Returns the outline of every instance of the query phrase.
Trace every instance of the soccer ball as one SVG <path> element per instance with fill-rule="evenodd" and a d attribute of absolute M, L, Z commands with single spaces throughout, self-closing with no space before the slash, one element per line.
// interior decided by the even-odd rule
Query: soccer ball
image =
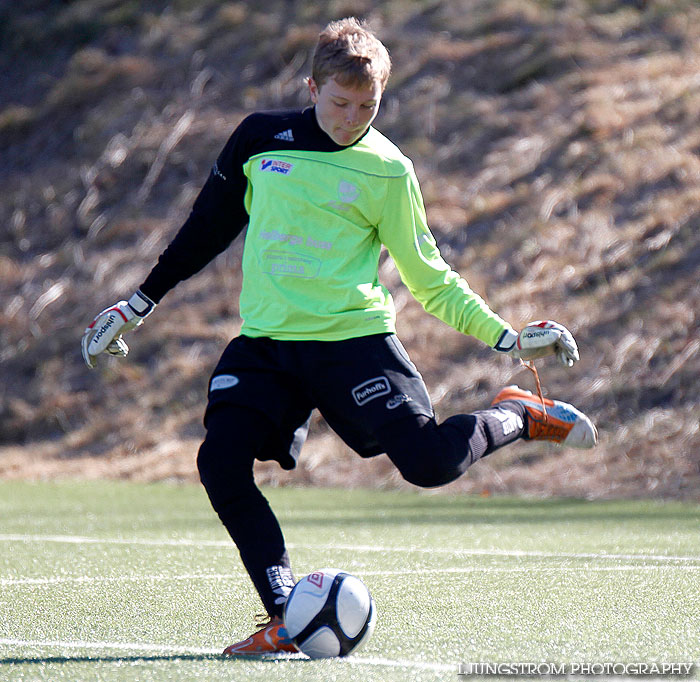
<path fill-rule="evenodd" d="M 321 658 L 345 656 L 355 651 L 371 637 L 376 621 L 376 611 L 373 599 L 365 585 L 356 577 L 339 569 L 326 568 L 314 572 L 301 579 L 290 593 L 284 609 L 284 622 L 289 636 L 300 651 L 312 658 Z"/>

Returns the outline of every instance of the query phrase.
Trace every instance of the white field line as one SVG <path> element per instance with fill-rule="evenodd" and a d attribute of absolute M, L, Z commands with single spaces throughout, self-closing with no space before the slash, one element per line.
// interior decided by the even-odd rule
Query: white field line
<path fill-rule="evenodd" d="M 75 544 L 107 544 L 130 545 L 165 546 L 225 547 L 230 549 L 233 545 L 231 541 L 203 540 L 193 540 L 185 538 L 177 539 L 169 539 L 157 538 L 153 539 L 143 538 L 103 538 L 84 536 L 62 535 L 14 534 L 0 534 L 0 542 L 41 542 Z"/>
<path fill-rule="evenodd" d="M 55 576 L 36 578 L 0 578 L 0 587 L 20 586 L 49 585 L 71 583 L 77 584 L 90 583 L 160 582 L 195 581 L 211 580 L 216 581 L 226 581 L 247 579 L 246 575 L 242 572 L 238 574 L 156 574 L 108 576 Z"/>
<path fill-rule="evenodd" d="M 399 570 L 366 571 L 360 568 L 356 569 L 359 576 L 390 576 L 415 575 L 417 570 L 422 574 L 460 574 L 477 573 L 481 574 L 554 573 L 568 572 L 572 573 L 662 571 L 669 570 L 700 571 L 700 566 L 690 565 L 618 565 L 616 566 L 530 566 L 508 567 L 458 567 L 407 569 Z M 106 576 L 72 576 L 29 578 L 0 578 L 0 587 L 25 586 L 42 586 L 64 584 L 93 584 L 140 582 L 215 581 L 232 581 L 243 580 L 247 578 L 242 572 L 238 574 L 173 574 Z"/>
<path fill-rule="evenodd" d="M 365 571 L 357 568 L 358 575 L 365 576 L 392 576 L 437 573 L 477 573 L 481 574 L 516 573 L 551 573 L 570 572 L 577 573 L 610 572 L 666 571 L 670 569 L 692 571 L 700 571 L 700 565 L 679 565 L 628 565 L 606 566 L 530 566 L 508 567 L 473 567 L 431 568 L 423 568 L 383 571 Z"/>
<path fill-rule="evenodd" d="M 188 647 L 183 647 L 167 645 L 135 643 L 103 642 L 68 641 L 7 639 L 0 639 L 0 646 L 18 646 L 66 649 L 101 650 L 112 650 L 129 651 L 145 653 L 154 653 L 196 655 L 220 654 L 222 649 Z"/>
<path fill-rule="evenodd" d="M 39 647 L 58 649 L 92 650 L 101 651 L 123 651 L 136 652 L 144 654 L 170 654 L 175 657 L 179 655 L 221 655 L 222 648 L 183 647 L 167 645 L 136 643 L 102 642 L 70 641 L 45 641 L 14 639 L 0 639 L 0 646 Z M 425 661 L 403 660 L 397 660 L 378 657 L 369 657 L 349 656 L 351 657 L 333 659 L 333 662 L 355 665 L 363 665 L 425 670 L 457 672 L 457 665 Z M 285 656 L 274 656 L 275 662 L 281 662 L 288 660 L 298 660 L 306 657 L 299 654 L 293 654 Z M 255 662 L 256 658 L 250 658 L 251 662 Z M 229 660 L 222 656 L 220 660 Z"/>
<path fill-rule="evenodd" d="M 513 550 L 470 548 L 449 548 L 445 547 L 429 548 L 410 546 L 356 545 L 331 544 L 287 543 L 288 549 L 330 550 L 361 552 L 388 552 L 411 553 L 444 554 L 455 556 L 487 556 L 517 558 L 589 559 L 633 561 L 688 562 L 700 564 L 700 556 L 684 556 L 643 554 L 551 552 L 532 550 Z M 101 538 L 85 536 L 60 535 L 12 534 L 0 534 L 0 542 L 48 542 L 74 544 L 105 544 L 159 546 L 182 546 L 234 548 L 231 541 L 181 539 L 143 538 Z"/>

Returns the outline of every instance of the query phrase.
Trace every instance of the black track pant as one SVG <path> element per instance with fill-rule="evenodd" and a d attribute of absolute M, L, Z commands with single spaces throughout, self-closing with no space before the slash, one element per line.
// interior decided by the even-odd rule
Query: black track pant
<path fill-rule="evenodd" d="M 207 436 L 199 451 L 198 466 L 201 478 L 213 506 L 238 548 L 243 562 L 269 615 L 281 615 L 284 602 L 294 582 L 282 533 L 276 517 L 254 481 L 253 464 L 255 459 L 267 459 L 266 450 L 277 446 L 279 441 L 278 428 L 261 410 L 221 402 L 207 413 Z M 386 453 L 407 481 L 422 487 L 440 486 L 456 480 L 473 462 L 523 435 L 523 408 L 516 402 L 507 402 L 496 408 L 451 417 L 438 426 L 434 418 L 418 414 L 407 416 L 379 427 L 374 435 L 381 451 Z"/>

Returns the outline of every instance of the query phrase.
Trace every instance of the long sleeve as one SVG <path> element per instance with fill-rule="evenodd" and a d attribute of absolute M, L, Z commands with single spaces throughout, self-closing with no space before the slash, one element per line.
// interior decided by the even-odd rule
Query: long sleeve
<path fill-rule="evenodd" d="M 245 120 L 234 132 L 214 165 L 204 186 L 194 203 L 191 213 L 173 240 L 159 258 L 157 263 L 141 286 L 141 291 L 157 303 L 175 285 L 197 273 L 219 254 L 227 248 L 248 222 L 248 215 L 243 204 L 248 180 L 241 169 L 248 156 Z"/>
<path fill-rule="evenodd" d="M 393 258 L 402 279 L 412 294 L 426 310 L 460 332 L 474 336 L 490 346 L 494 345 L 504 330 L 511 326 L 490 309 L 481 297 L 472 291 L 466 281 L 445 262 L 427 225 L 425 210 L 417 179 L 411 170 L 401 177 L 389 180 L 383 216 L 378 226 L 379 236 Z"/>

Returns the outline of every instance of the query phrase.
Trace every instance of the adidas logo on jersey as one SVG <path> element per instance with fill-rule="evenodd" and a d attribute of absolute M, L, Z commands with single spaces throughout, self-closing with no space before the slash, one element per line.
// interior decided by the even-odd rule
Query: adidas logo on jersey
<path fill-rule="evenodd" d="M 274 136 L 274 139 L 291 142 L 295 141 L 293 135 L 291 128 L 287 130 L 279 133 Z"/>

